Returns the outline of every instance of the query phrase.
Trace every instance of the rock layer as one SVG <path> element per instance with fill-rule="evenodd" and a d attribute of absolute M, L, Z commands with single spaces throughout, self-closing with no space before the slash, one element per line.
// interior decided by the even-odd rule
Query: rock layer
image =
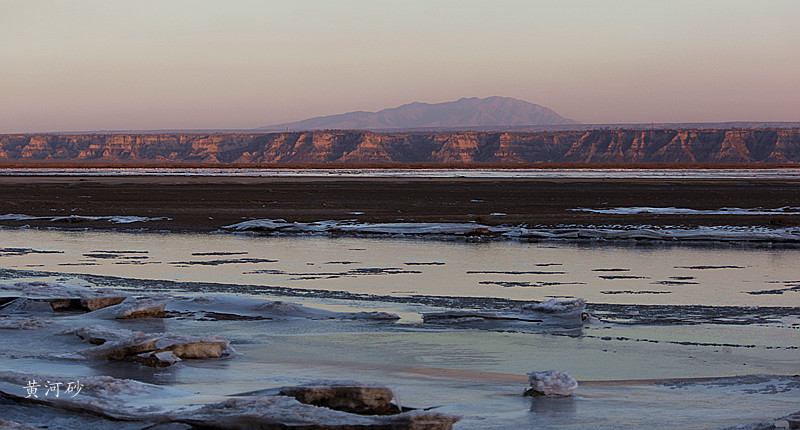
<path fill-rule="evenodd" d="M 737 163 L 768 163 L 791 164 L 800 163 L 800 129 L 682 129 L 644 130 L 638 129 L 529 132 L 414 132 L 380 133 L 364 131 L 319 131 L 278 133 L 160 134 L 44 134 L 0 135 L 0 163 L 63 164 L 73 163 L 116 164 L 197 164 L 209 165 L 232 164 L 310 164 L 434 163 L 455 164 L 484 163 Z"/>

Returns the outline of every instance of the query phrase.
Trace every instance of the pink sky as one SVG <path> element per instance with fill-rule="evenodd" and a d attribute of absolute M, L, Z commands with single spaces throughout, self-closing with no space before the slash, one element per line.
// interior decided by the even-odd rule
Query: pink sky
<path fill-rule="evenodd" d="M 247 128 L 357 110 L 374 111 L 415 101 L 435 103 L 467 97 L 510 96 L 543 105 L 583 123 L 733 121 L 800 121 L 800 2 L 794 0 L 614 1 L 578 0 L 527 1 L 407 0 L 401 2 L 354 0 L 324 1 L 73 1 L 5 0 L 0 5 L 0 133 L 118 129 L 205 128 Z"/>

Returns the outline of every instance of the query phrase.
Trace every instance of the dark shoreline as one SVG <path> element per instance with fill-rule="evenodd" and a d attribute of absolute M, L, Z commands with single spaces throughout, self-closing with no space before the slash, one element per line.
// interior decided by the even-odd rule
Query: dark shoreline
<path fill-rule="evenodd" d="M 137 216 L 169 219 L 118 225 L 104 220 L 68 220 L 58 223 L 42 220 L 1 220 L 0 225 L 8 227 L 23 226 L 104 229 L 108 230 L 139 229 L 160 231 L 208 232 L 249 219 L 282 219 L 300 222 L 353 219 L 363 222 L 475 222 L 486 225 L 525 225 L 533 227 L 631 225 L 676 226 L 737 226 L 800 227 L 800 215 L 783 214 L 753 215 L 678 215 L 649 213 L 633 215 L 591 213 L 571 210 L 579 208 L 648 207 L 670 207 L 715 210 L 722 208 L 765 208 L 800 207 L 800 179 L 672 179 L 652 178 L 636 179 L 518 178 L 514 179 L 464 178 L 237 177 L 212 176 L 198 177 L 154 176 L 0 176 L 0 215 L 17 214 L 36 216 Z"/>

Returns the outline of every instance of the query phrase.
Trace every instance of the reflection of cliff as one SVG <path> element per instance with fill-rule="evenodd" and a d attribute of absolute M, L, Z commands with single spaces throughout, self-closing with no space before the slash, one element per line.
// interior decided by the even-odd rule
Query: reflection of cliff
<path fill-rule="evenodd" d="M 539 163 L 800 163 L 800 129 L 729 129 L 725 130 L 612 130 L 533 132 L 427 132 L 379 133 L 359 131 L 321 131 L 249 134 L 84 134 L 0 135 L 0 161 L 7 163 L 41 162 L 64 163 L 80 162 L 145 164 L 150 163 L 239 163 L 294 164 L 311 163 Z"/>

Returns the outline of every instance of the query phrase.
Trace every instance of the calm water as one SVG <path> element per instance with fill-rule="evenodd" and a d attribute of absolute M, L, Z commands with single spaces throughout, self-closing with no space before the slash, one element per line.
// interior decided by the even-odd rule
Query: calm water
<path fill-rule="evenodd" d="M 0 252 L 0 267 L 62 273 L 106 275 L 132 278 L 224 283 L 349 292 L 357 294 L 496 297 L 520 300 L 583 297 L 590 303 L 765 306 L 800 306 L 800 268 L 800 249 L 771 249 L 719 244 L 706 246 L 642 245 L 578 245 L 565 242 L 525 243 L 506 241 L 483 243 L 405 239 L 334 238 L 301 236 L 289 237 L 258 237 L 229 234 L 138 234 L 107 232 L 74 232 L 35 230 L 0 230 L 0 242 L 4 248 L 29 248 L 53 253 Z"/>

